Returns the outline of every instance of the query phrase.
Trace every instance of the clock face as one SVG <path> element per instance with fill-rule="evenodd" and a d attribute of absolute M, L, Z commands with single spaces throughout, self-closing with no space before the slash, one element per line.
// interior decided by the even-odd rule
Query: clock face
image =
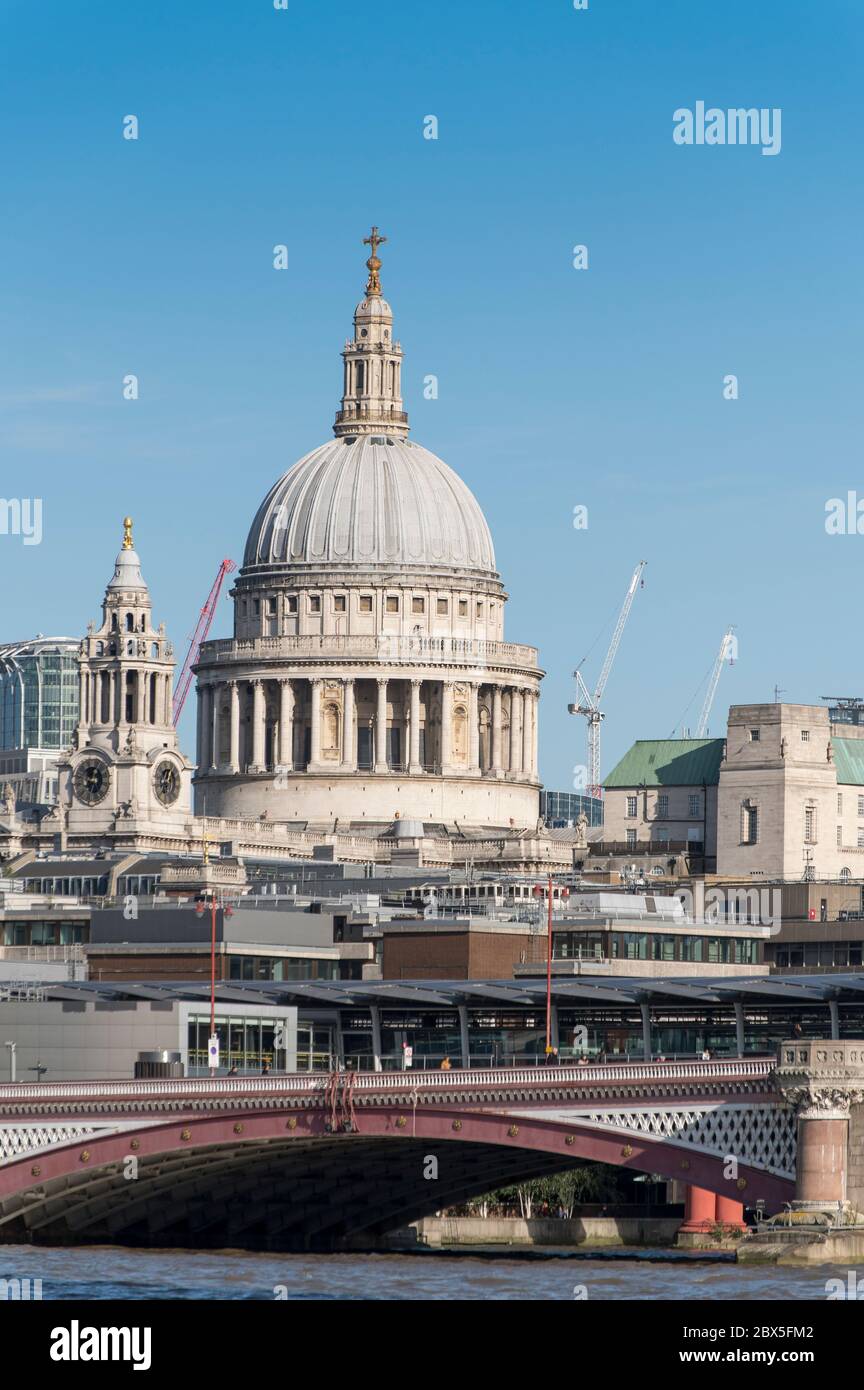
<path fill-rule="evenodd" d="M 102 801 L 108 790 L 110 783 L 110 772 L 102 760 L 90 759 L 79 764 L 74 774 L 73 784 L 75 793 L 79 800 L 88 805 L 94 805 Z"/>
<path fill-rule="evenodd" d="M 174 764 L 168 761 L 163 761 L 155 768 L 154 781 L 156 795 L 160 802 L 166 806 L 175 803 L 179 796 L 181 787 L 180 776 Z"/>

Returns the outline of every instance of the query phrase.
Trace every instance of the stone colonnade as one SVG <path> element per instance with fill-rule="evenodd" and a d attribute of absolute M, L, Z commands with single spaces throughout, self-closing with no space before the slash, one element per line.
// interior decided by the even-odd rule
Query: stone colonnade
<path fill-rule="evenodd" d="M 145 724 L 170 727 L 172 723 L 172 699 L 171 676 L 162 672 L 136 668 L 123 668 L 89 671 L 82 666 L 79 672 L 79 723 L 85 725 Z"/>
<path fill-rule="evenodd" d="M 538 690 L 534 687 L 474 679 L 426 679 L 411 675 L 379 677 L 363 675 L 342 677 L 316 676 L 205 680 L 198 683 L 198 775 L 214 772 L 232 773 L 284 771 L 391 772 L 488 775 L 530 781 L 537 780 Z"/>

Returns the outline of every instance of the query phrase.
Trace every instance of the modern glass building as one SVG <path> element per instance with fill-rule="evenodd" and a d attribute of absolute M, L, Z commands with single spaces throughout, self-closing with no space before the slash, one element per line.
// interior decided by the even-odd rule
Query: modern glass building
<path fill-rule="evenodd" d="M 603 822 L 603 804 L 601 799 L 579 793 L 554 791 L 543 789 L 540 794 L 540 814 L 547 826 L 559 824 L 573 824 L 582 813 L 587 817 L 590 827 L 602 826 Z"/>
<path fill-rule="evenodd" d="M 48 638 L 38 635 L 34 639 L 0 646 L 0 785 L 12 784 L 18 805 L 50 804 L 56 801 L 58 784 L 56 765 L 59 754 L 70 746 L 79 711 L 78 639 Z"/>
<path fill-rule="evenodd" d="M 78 720 L 79 696 L 78 639 L 37 637 L 33 640 L 0 646 L 0 750 L 63 750 L 71 744 L 73 731 Z"/>

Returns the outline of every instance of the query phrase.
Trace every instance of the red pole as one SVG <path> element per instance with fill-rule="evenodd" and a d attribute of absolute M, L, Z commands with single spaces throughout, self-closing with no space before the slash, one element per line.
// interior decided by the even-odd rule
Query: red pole
<path fill-rule="evenodd" d="M 215 965 L 216 953 L 216 915 L 217 909 L 215 891 L 211 896 L 211 1005 L 210 1030 L 211 1038 L 215 1033 L 215 981 L 216 969 Z"/>
<path fill-rule="evenodd" d="M 552 928 L 553 916 L 553 880 L 550 872 L 548 879 L 548 928 L 547 951 L 547 987 L 546 1010 L 546 1045 L 545 1049 L 547 1060 L 552 1051 L 551 1038 L 551 991 L 553 936 Z"/>

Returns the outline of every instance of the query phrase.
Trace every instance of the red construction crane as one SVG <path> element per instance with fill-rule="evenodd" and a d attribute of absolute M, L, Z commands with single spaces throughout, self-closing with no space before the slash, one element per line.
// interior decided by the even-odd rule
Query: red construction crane
<path fill-rule="evenodd" d="M 173 725 L 177 726 L 193 677 L 193 667 L 197 661 L 201 647 L 210 629 L 225 576 L 236 569 L 236 563 L 227 558 L 222 561 L 220 568 L 201 613 L 187 653 L 186 658 L 175 688 L 172 711 Z"/>

